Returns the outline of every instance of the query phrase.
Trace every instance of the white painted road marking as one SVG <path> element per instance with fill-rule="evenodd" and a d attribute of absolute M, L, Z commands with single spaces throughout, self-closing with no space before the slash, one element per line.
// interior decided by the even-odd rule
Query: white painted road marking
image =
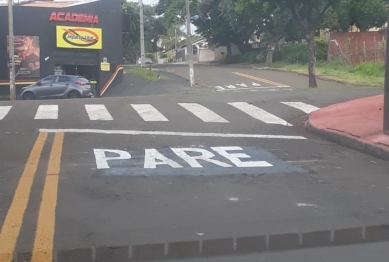
<path fill-rule="evenodd" d="M 48 119 L 58 119 L 58 105 L 41 105 L 39 106 L 34 119 L 41 119 L 39 120 Z"/>
<path fill-rule="evenodd" d="M 106 105 L 100 104 L 89 104 L 85 105 L 85 107 L 86 110 L 90 120 L 95 121 L 99 120 L 104 121 L 112 121 L 113 119 L 113 118 L 105 106 Z"/>
<path fill-rule="evenodd" d="M 144 121 L 154 122 L 158 122 L 169 121 L 164 115 L 159 112 L 156 108 L 149 104 L 133 104 L 131 105 L 134 109 L 140 116 Z"/>
<path fill-rule="evenodd" d="M 230 165 L 214 159 L 211 159 L 216 155 L 211 152 L 207 150 L 200 148 L 171 148 L 174 153 L 181 158 L 187 162 L 191 167 L 196 168 L 203 168 L 203 166 L 197 161 L 200 160 L 205 161 L 216 165 L 222 167 L 233 167 Z M 187 152 L 191 152 L 200 153 L 200 155 L 195 156 L 191 156 L 187 154 Z"/>
<path fill-rule="evenodd" d="M 205 107 L 199 104 L 195 103 L 179 103 L 180 107 L 181 106 L 205 122 L 222 123 L 229 123 L 229 121 L 228 121 L 212 111 Z"/>
<path fill-rule="evenodd" d="M 108 162 L 110 160 L 126 160 L 131 159 L 131 154 L 126 151 L 119 150 L 101 149 L 94 149 L 94 151 L 96 162 L 97 169 L 106 169 L 110 168 Z M 107 157 L 106 153 L 117 154 L 118 156 L 111 157 Z"/>
<path fill-rule="evenodd" d="M 9 112 L 12 107 L 13 106 L 0 106 L 0 120 L 3 120 L 4 118 Z"/>
<path fill-rule="evenodd" d="M 251 134 L 239 134 L 217 133 L 204 133 L 182 132 L 156 131 L 147 131 L 125 130 L 113 130 L 91 129 L 41 129 L 38 131 L 42 132 L 55 133 L 61 132 L 68 133 L 100 134 L 123 135 L 136 135 L 169 136 L 192 137 L 209 137 L 232 138 L 251 138 L 274 139 L 299 140 L 306 140 L 307 138 L 300 136 L 271 135 Z"/>
<path fill-rule="evenodd" d="M 236 102 L 234 103 L 228 103 L 232 106 L 238 109 L 256 119 L 268 124 L 277 124 L 287 126 L 293 126 L 284 120 L 266 111 L 248 103 L 244 102 Z"/>
<path fill-rule="evenodd" d="M 205 162 L 210 163 L 219 167 L 228 168 L 233 168 L 234 166 L 216 159 L 216 155 L 212 152 L 203 148 L 169 148 L 173 153 L 192 168 L 205 168 L 199 161 L 205 164 Z M 244 149 L 240 147 L 233 147 L 229 146 L 227 147 L 212 147 L 211 149 L 226 159 L 230 160 L 237 168 L 244 168 L 273 167 L 273 165 L 266 161 L 254 161 L 242 162 L 240 158 L 250 158 L 252 157 L 244 153 Z M 109 161 L 130 160 L 132 157 L 130 153 L 124 150 L 108 149 L 93 149 L 95 157 L 97 169 L 110 169 Z M 183 166 L 171 159 L 165 156 L 156 149 L 152 148 L 150 149 L 145 149 L 144 158 L 144 169 L 156 169 L 158 165 L 167 165 L 175 169 L 180 168 L 184 168 Z M 134 153 L 137 159 L 139 159 L 140 155 L 139 153 Z M 238 153 L 231 153 L 227 151 L 241 151 Z M 115 166 L 115 162 L 111 162 L 112 166 Z M 175 157 L 172 154 L 171 157 Z"/>
<path fill-rule="evenodd" d="M 234 164 L 238 167 L 270 167 L 274 166 L 265 161 L 251 161 L 243 162 L 239 159 L 241 158 L 251 158 L 250 156 L 244 153 L 230 153 L 227 151 L 241 151 L 244 149 L 240 147 L 211 147 L 211 149 L 218 153 L 222 156 L 228 159 Z"/>
<path fill-rule="evenodd" d="M 305 113 L 309 114 L 319 109 L 318 107 L 308 104 L 301 102 L 281 102 L 281 103 L 292 107 L 300 110 L 304 112 Z"/>
<path fill-rule="evenodd" d="M 181 168 L 183 167 L 176 162 L 166 157 L 159 152 L 155 149 L 145 149 L 145 153 L 144 168 L 153 169 L 154 169 L 158 166 L 156 165 L 168 165 L 173 168 Z M 158 162 L 155 160 L 159 160 Z"/>

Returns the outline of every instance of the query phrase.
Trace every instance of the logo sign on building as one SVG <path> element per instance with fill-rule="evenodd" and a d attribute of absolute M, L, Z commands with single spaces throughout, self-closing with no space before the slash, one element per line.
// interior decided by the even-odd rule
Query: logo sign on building
<path fill-rule="evenodd" d="M 81 23 L 98 24 L 98 15 L 80 13 L 60 12 L 52 12 L 49 19 L 50 21 L 69 22 Z"/>
<path fill-rule="evenodd" d="M 110 71 L 110 63 L 102 62 L 101 63 L 100 67 L 101 65 L 101 71 Z"/>
<path fill-rule="evenodd" d="M 62 48 L 67 48 L 88 49 L 102 49 L 102 29 L 98 28 L 73 27 L 66 26 L 57 26 L 56 31 L 57 47 Z"/>

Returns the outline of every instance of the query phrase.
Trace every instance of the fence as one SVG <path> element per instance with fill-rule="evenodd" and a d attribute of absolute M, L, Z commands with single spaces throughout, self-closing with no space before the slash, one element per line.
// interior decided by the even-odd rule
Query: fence
<path fill-rule="evenodd" d="M 328 61 L 330 62 L 338 59 L 342 60 L 345 65 L 349 65 L 353 66 L 362 63 L 366 62 L 381 63 L 385 63 L 386 30 L 380 30 L 382 31 L 358 32 L 338 33 L 334 33 L 330 35 L 330 40 L 328 50 Z"/>

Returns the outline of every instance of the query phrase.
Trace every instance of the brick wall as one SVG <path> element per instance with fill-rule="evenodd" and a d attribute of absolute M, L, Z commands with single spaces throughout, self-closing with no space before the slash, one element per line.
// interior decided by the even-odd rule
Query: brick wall
<path fill-rule="evenodd" d="M 356 65 L 365 62 L 376 62 L 385 63 L 385 41 L 384 39 L 387 31 L 383 30 L 384 31 L 364 32 L 333 33 L 332 33 L 330 37 L 329 50 L 329 62 L 338 59 L 343 60 L 346 64 L 351 65 Z"/>

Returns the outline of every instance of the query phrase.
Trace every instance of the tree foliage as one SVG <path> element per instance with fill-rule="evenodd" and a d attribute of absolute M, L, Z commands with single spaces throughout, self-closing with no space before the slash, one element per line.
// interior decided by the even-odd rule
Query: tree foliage
<path fill-rule="evenodd" d="M 237 13 L 231 18 L 226 17 L 222 10 L 221 4 L 223 0 L 202 0 L 197 7 L 199 18 L 197 21 L 192 21 L 197 28 L 196 32 L 205 37 L 210 45 L 221 46 L 226 46 L 228 50 L 228 53 L 231 53 L 231 44 L 235 44 L 242 53 L 248 48 L 248 42 L 254 31 L 254 26 L 248 22 L 250 18 L 241 14 Z"/>
<path fill-rule="evenodd" d="M 122 12 L 130 14 L 131 26 L 130 24 L 131 31 L 129 34 L 125 34 L 123 38 L 124 56 L 126 60 L 134 64 L 140 56 L 140 9 L 138 3 L 130 2 L 125 1 L 127 0 L 122 0 Z M 164 35 L 167 30 L 165 26 L 165 22 L 163 17 L 155 18 L 155 7 L 148 5 L 144 5 L 144 14 L 145 48 L 146 52 L 156 52 L 158 48 L 157 47 L 157 43 L 160 35 Z"/>
<path fill-rule="evenodd" d="M 386 0 L 255 0 L 191 0 L 191 15 L 198 14 L 200 19 L 192 22 L 197 26 L 197 32 L 206 38 L 210 45 L 230 47 L 231 43 L 236 44 L 242 53 L 249 48 L 249 39 L 256 35 L 263 42 L 268 42 L 271 46 L 276 44 L 280 38 L 284 37 L 288 40 L 297 41 L 306 39 L 309 80 L 309 87 L 316 87 L 315 66 L 318 49 L 322 50 L 321 60 L 325 57 L 325 50 L 318 45 L 315 39 L 321 29 L 328 28 L 332 31 L 348 31 L 350 27 L 354 25 L 362 31 L 366 31 L 373 27 L 381 27 L 386 21 Z M 182 25 L 185 20 L 185 0 L 159 0 L 156 10 L 156 14 L 164 14 L 166 28 L 176 24 Z"/>
<path fill-rule="evenodd" d="M 368 0 L 370 1 L 362 0 L 350 0 L 349 5 L 349 9 L 350 21 L 352 25 L 354 25 L 362 31 L 366 31 L 374 27 L 380 27 L 384 25 L 387 20 L 386 5 L 382 0 Z"/>
<path fill-rule="evenodd" d="M 361 31 L 367 31 L 374 27 L 381 27 L 385 24 L 387 20 L 386 5 L 386 0 L 339 0 L 339 2 L 334 4 L 327 13 L 324 18 L 323 24 L 322 26 L 331 30 L 332 31 L 337 31 L 342 30 L 343 32 L 347 32 L 351 26 L 355 26 Z"/>

